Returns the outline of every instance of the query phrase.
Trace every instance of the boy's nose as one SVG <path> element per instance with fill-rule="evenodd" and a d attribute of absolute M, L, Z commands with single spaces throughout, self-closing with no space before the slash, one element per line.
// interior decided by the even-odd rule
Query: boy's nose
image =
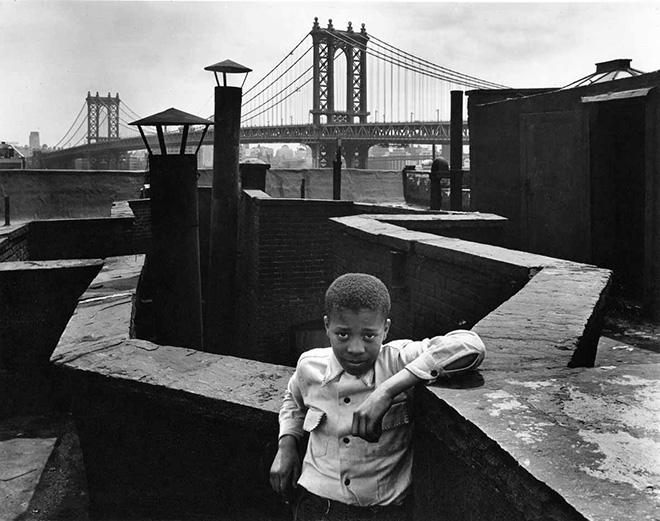
<path fill-rule="evenodd" d="M 359 339 L 353 339 L 349 344 L 348 348 L 348 352 L 354 354 L 360 354 L 364 352 L 365 350 L 362 341 Z"/>

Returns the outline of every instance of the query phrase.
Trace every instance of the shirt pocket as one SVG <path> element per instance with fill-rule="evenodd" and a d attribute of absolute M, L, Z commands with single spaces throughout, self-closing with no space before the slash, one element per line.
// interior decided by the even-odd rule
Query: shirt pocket
<path fill-rule="evenodd" d="M 382 419 L 382 430 L 385 431 L 410 423 L 410 418 L 407 403 L 407 401 L 403 401 L 398 403 L 394 403 Z"/>
<path fill-rule="evenodd" d="M 327 453 L 328 442 L 329 440 L 325 427 L 326 413 L 318 409 L 310 408 L 307 412 L 303 424 L 303 430 L 310 433 L 309 444 L 309 449 L 313 455 L 318 457 L 323 456 Z"/>
<path fill-rule="evenodd" d="M 364 452 L 368 459 L 376 458 L 380 458 L 398 453 L 403 454 L 410 444 L 412 435 L 411 422 L 408 405 L 406 400 L 393 404 L 382 420 L 382 433 L 378 443 L 370 443 L 360 439 L 358 440 L 361 445 Z"/>

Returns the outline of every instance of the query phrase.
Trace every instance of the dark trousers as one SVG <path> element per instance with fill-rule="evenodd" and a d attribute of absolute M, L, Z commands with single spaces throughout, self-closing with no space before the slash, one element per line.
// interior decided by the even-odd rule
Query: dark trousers
<path fill-rule="evenodd" d="M 412 521 L 412 501 L 410 496 L 400 505 L 364 507 L 349 505 L 317 496 L 301 487 L 301 493 L 294 507 L 293 521 Z"/>

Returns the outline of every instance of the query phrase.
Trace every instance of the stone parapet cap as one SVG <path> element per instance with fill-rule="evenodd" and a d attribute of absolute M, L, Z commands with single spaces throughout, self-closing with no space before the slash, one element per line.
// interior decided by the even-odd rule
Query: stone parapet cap
<path fill-rule="evenodd" d="M 255 200 L 259 205 L 278 206 L 302 206 L 314 204 L 315 205 L 340 206 L 353 206 L 353 201 L 347 200 L 343 200 L 300 198 L 275 198 L 270 196 L 265 192 L 258 190 L 242 190 L 249 198 Z"/>
<path fill-rule="evenodd" d="M 56 260 L 30 261 L 20 261 L 0 262 L 0 272 L 38 271 L 43 270 L 54 270 L 70 268 L 91 267 L 96 267 L 100 270 L 104 262 L 100 259 L 60 259 Z"/>

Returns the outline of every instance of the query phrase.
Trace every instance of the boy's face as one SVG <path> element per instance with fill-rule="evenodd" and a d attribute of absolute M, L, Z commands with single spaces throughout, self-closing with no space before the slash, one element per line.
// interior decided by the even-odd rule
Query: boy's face
<path fill-rule="evenodd" d="M 335 356 L 345 371 L 353 375 L 362 375 L 372 368 L 378 356 L 383 341 L 390 327 L 390 320 L 384 318 L 380 312 L 364 308 L 358 312 L 342 309 L 324 317 L 325 328 Z"/>

